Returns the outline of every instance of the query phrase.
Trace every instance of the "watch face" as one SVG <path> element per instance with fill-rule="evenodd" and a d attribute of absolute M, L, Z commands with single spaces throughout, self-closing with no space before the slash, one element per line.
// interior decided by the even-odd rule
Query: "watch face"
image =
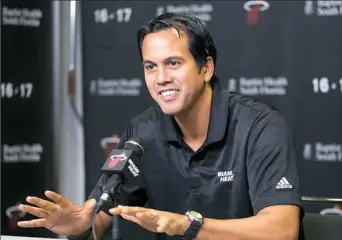
<path fill-rule="evenodd" d="M 199 213 L 194 211 L 190 211 L 190 214 L 197 218 L 201 219 L 202 217 L 203 216 Z"/>

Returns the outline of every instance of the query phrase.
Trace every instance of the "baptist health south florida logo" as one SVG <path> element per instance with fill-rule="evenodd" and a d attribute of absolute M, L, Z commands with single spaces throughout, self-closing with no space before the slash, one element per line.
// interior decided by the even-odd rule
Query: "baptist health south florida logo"
<path fill-rule="evenodd" d="M 38 8 L 31 9 L 25 8 L 2 6 L 2 25 L 16 26 L 31 27 L 37 28 L 41 26 L 41 21 L 44 15 L 42 10 Z"/>
<path fill-rule="evenodd" d="M 44 147 L 42 144 L 38 143 L 34 143 L 30 144 L 28 143 L 25 143 L 21 144 L 12 144 L 14 145 L 4 144 L 2 146 L 2 161 L 5 163 L 10 163 L 29 162 L 40 162 L 42 155 L 44 151 Z"/>
<path fill-rule="evenodd" d="M 303 158 L 306 160 L 311 160 L 319 162 L 342 162 L 342 144 L 338 144 L 334 143 L 329 144 L 319 142 L 312 144 L 313 143 L 308 143 L 304 144 L 303 151 Z"/>
<path fill-rule="evenodd" d="M 90 81 L 90 83 L 89 90 L 91 95 L 102 96 L 139 96 L 140 94 L 141 88 L 143 84 L 142 80 L 138 78 L 134 78 L 130 79 L 124 78 L 117 79 L 111 78 L 110 79 L 98 78 L 99 79 L 94 79 Z"/>
<path fill-rule="evenodd" d="M 211 21 L 214 8 L 213 8 L 212 4 L 208 3 L 198 3 L 194 4 L 170 4 L 156 7 L 156 16 L 158 16 L 162 14 L 167 12 L 170 13 L 191 13 L 202 20 L 203 21 L 207 22 Z"/>
<path fill-rule="evenodd" d="M 316 1 L 305 1 L 304 9 L 305 15 L 312 16 L 310 15 L 321 16 L 342 16 L 342 0 L 318 0 Z"/>
<path fill-rule="evenodd" d="M 284 76 L 273 77 L 269 76 L 263 77 L 239 77 L 238 79 L 234 78 L 230 78 L 228 81 L 228 87 L 229 91 L 236 92 L 246 95 L 255 96 L 259 95 L 278 96 L 285 96 L 287 93 L 288 83 L 288 79 Z"/>

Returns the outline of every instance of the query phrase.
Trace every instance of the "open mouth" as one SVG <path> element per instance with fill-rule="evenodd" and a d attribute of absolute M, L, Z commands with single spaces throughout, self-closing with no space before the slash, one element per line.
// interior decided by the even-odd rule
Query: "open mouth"
<path fill-rule="evenodd" d="M 160 93 L 159 93 L 165 101 L 170 101 L 174 99 L 177 95 L 179 91 L 180 90 L 170 89 L 168 90 L 161 91 Z"/>
<path fill-rule="evenodd" d="M 176 92 L 179 92 L 176 90 L 168 90 L 160 92 L 161 95 L 165 97 L 170 96 L 176 94 Z"/>

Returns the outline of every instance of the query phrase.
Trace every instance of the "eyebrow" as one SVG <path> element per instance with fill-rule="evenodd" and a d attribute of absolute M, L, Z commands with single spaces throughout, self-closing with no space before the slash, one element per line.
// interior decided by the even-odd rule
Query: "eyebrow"
<path fill-rule="evenodd" d="M 177 56 L 171 56 L 163 60 L 163 62 L 167 62 L 171 60 L 183 60 L 183 57 Z M 150 60 L 145 60 L 141 63 L 144 65 L 145 64 L 153 64 L 155 65 L 156 63 Z"/>

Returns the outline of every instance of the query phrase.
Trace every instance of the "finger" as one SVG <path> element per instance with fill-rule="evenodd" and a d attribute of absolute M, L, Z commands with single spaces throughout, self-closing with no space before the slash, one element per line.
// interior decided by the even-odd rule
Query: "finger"
<path fill-rule="evenodd" d="M 114 208 L 112 208 L 108 211 L 112 214 L 115 215 L 122 214 L 123 213 L 122 209 L 123 211 L 123 206 L 120 205 Z"/>
<path fill-rule="evenodd" d="M 162 218 L 158 219 L 158 226 L 156 230 L 161 233 L 166 231 L 166 228 L 168 224 L 168 219 L 166 218 Z"/>
<path fill-rule="evenodd" d="M 151 209 L 149 209 L 141 207 L 132 207 L 124 206 L 120 206 L 122 213 L 131 215 L 135 214 L 139 212 L 144 212 L 151 211 Z"/>
<path fill-rule="evenodd" d="M 122 217 L 126 220 L 133 222 L 141 226 L 143 225 L 143 222 L 138 219 L 135 217 L 130 215 L 122 214 L 121 213 L 121 217 Z"/>
<path fill-rule="evenodd" d="M 71 205 L 73 205 L 73 203 L 69 200 L 65 198 L 59 194 L 56 193 L 52 191 L 45 191 L 45 195 L 56 203 L 62 207 L 67 207 Z"/>
<path fill-rule="evenodd" d="M 156 229 L 157 232 L 162 233 L 164 232 L 164 227 L 162 226 L 158 226 Z"/>
<path fill-rule="evenodd" d="M 108 211 L 113 215 L 115 215 L 122 214 L 121 210 L 118 208 L 113 208 Z"/>
<path fill-rule="evenodd" d="M 40 208 L 34 207 L 27 205 L 20 204 L 19 206 L 18 206 L 21 211 L 26 212 L 38 217 L 43 218 L 47 218 L 49 214 L 49 212 L 45 210 Z"/>
<path fill-rule="evenodd" d="M 36 220 L 24 221 L 20 221 L 16 224 L 20 227 L 28 228 L 45 227 L 45 219 L 34 219 Z"/>
<path fill-rule="evenodd" d="M 27 197 L 26 200 L 27 202 L 39 207 L 47 211 L 52 212 L 56 210 L 57 208 L 56 204 L 53 203 L 37 197 Z"/>
<path fill-rule="evenodd" d="M 136 217 L 140 220 L 144 222 L 144 221 L 148 221 L 155 224 L 157 223 L 158 217 L 157 213 L 153 211 L 148 211 L 150 212 L 138 212 L 136 215 Z"/>
<path fill-rule="evenodd" d="M 96 202 L 97 203 L 95 199 L 90 199 L 83 205 L 85 209 L 86 209 L 90 212 L 93 212 L 96 206 Z"/>
<path fill-rule="evenodd" d="M 119 205 L 118 207 L 110 209 L 110 213 L 115 214 L 113 215 L 118 214 L 134 215 L 138 212 L 141 212 L 150 211 L 149 209 L 138 207 L 133 207 L 123 206 Z"/>

